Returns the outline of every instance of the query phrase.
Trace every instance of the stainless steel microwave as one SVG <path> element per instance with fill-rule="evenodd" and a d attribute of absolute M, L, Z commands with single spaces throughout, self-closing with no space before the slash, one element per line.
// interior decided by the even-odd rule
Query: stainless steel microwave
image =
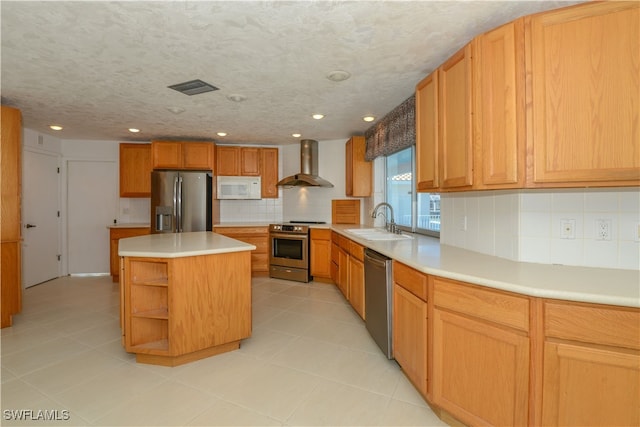
<path fill-rule="evenodd" d="M 245 199 L 261 199 L 261 177 L 257 176 L 217 176 L 217 199 L 234 199 L 238 200 Z"/>

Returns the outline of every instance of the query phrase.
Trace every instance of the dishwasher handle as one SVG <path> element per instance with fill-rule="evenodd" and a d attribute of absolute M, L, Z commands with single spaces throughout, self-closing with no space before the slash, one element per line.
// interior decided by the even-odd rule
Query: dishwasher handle
<path fill-rule="evenodd" d="M 381 268 L 385 268 L 387 262 L 390 258 L 371 250 L 367 248 L 364 255 L 365 257 L 365 262 L 370 263 Z"/>

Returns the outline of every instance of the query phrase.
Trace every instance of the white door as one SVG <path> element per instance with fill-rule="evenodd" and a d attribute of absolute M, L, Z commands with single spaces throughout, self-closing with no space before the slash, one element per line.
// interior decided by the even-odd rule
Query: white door
<path fill-rule="evenodd" d="M 68 248 L 68 274 L 109 273 L 110 269 L 109 256 L 109 231 L 107 227 L 117 217 L 118 203 L 117 187 L 118 179 L 117 163 L 112 161 L 67 161 L 67 226 Z"/>
<path fill-rule="evenodd" d="M 23 179 L 22 186 L 23 208 L 23 216 L 22 275 L 23 287 L 29 287 L 60 276 L 59 245 L 60 228 L 59 205 L 59 160 L 57 155 L 25 150 L 23 154 Z"/>

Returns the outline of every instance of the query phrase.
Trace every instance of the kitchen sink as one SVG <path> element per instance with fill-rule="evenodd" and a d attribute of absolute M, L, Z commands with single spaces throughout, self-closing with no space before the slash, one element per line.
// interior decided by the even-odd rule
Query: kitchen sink
<path fill-rule="evenodd" d="M 363 239 L 368 240 L 382 241 L 385 240 L 403 240 L 412 239 L 412 237 L 408 235 L 404 234 L 397 234 L 389 232 L 382 228 L 359 228 L 357 229 L 346 229 L 345 231 Z"/>

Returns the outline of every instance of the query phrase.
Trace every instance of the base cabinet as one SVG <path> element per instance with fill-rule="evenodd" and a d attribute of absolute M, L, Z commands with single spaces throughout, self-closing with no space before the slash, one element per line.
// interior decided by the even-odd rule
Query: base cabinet
<path fill-rule="evenodd" d="M 574 426 L 595 425 L 640 426 L 640 311 L 613 307 L 551 301 L 545 301 L 545 324 L 542 417 L 542 424 L 550 426 Z"/>
<path fill-rule="evenodd" d="M 350 242 L 349 269 L 349 301 L 354 309 L 363 320 L 365 319 L 365 296 L 364 273 L 364 265 L 363 261 L 364 251 L 364 247 L 354 242 Z"/>
<path fill-rule="evenodd" d="M 331 279 L 331 231 L 328 229 L 310 229 L 310 260 L 311 275 L 316 279 Z"/>
<path fill-rule="evenodd" d="M 149 258 L 123 257 L 123 292 L 124 334 L 123 341 L 127 352 L 136 353 L 137 362 L 170 366 L 174 366 L 240 348 L 240 340 L 251 336 L 251 294 L 250 253 L 246 251 L 176 258 Z"/>
<path fill-rule="evenodd" d="M 471 425 L 497 426 L 524 425 L 528 424 L 529 410 L 530 341 L 528 336 L 529 302 L 527 298 L 477 287 L 439 278 L 433 278 L 433 325 L 432 346 L 433 352 L 432 381 L 434 403 L 464 423 Z"/>
<path fill-rule="evenodd" d="M 254 245 L 257 248 L 251 252 L 251 271 L 253 275 L 263 275 L 269 273 L 269 246 L 268 227 L 222 227 L 214 226 L 214 232 Z"/>
<path fill-rule="evenodd" d="M 126 238 L 146 235 L 150 234 L 150 227 L 125 227 L 123 228 L 110 228 L 110 273 L 113 282 L 119 282 L 120 267 L 118 253 L 119 240 L 122 238 Z"/>

